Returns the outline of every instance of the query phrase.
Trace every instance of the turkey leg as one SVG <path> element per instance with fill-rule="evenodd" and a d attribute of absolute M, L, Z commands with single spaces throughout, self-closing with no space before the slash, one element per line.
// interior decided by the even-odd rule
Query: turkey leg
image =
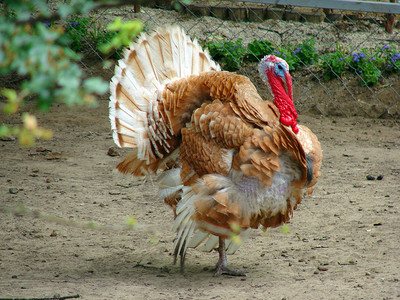
<path fill-rule="evenodd" d="M 225 239 L 221 237 L 219 237 L 219 245 L 218 249 L 219 257 L 218 263 L 216 265 L 214 276 L 215 277 L 222 275 L 241 276 L 246 276 L 244 272 L 236 270 L 233 270 L 227 267 L 227 260 L 225 246 Z"/>

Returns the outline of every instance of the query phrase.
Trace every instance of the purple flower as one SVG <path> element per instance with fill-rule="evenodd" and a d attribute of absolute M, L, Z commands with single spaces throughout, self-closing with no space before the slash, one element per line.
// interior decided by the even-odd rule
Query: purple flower
<path fill-rule="evenodd" d="M 362 71 L 360 70 L 357 72 L 360 74 L 362 74 Z"/>
<path fill-rule="evenodd" d="M 343 58 L 339 58 L 339 61 L 343 61 L 344 59 Z"/>
<path fill-rule="evenodd" d="M 275 51 L 277 50 L 273 51 L 272 50 L 272 54 L 278 56 L 282 55 L 284 54 L 279 51 Z"/>
<path fill-rule="evenodd" d="M 296 54 L 297 54 L 301 52 L 302 48 L 303 47 L 299 47 L 293 51 L 295 55 Z"/>
<path fill-rule="evenodd" d="M 44 24 L 48 27 L 52 26 L 51 25 L 49 21 L 44 21 Z"/>
<path fill-rule="evenodd" d="M 387 67 L 390 68 L 393 66 L 391 64 L 387 64 Z"/>
<path fill-rule="evenodd" d="M 384 50 L 389 50 L 390 48 L 390 46 L 386 45 L 381 49 Z"/>
<path fill-rule="evenodd" d="M 351 54 L 353 57 L 352 61 L 355 62 L 359 62 L 361 58 L 365 58 L 366 56 L 365 54 L 361 52 L 361 53 L 354 52 Z"/>
<path fill-rule="evenodd" d="M 400 59 L 400 53 L 396 53 L 391 56 L 391 61 L 393 62 Z"/>
<path fill-rule="evenodd" d="M 78 23 L 80 22 L 75 21 L 69 23 L 69 27 L 75 27 L 80 24 Z"/>
<path fill-rule="evenodd" d="M 374 57 L 369 58 L 373 61 L 374 61 L 378 60 Z"/>

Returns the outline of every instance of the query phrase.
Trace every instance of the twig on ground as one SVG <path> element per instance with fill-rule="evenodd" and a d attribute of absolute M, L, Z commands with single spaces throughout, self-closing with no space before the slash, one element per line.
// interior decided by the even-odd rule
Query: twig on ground
<path fill-rule="evenodd" d="M 78 294 L 74 295 L 64 296 L 55 295 L 51 297 L 44 297 L 26 298 L 0 298 L 0 300 L 63 300 L 67 299 L 80 298 L 80 295 Z"/>
<path fill-rule="evenodd" d="M 140 262 L 142 261 L 140 261 L 133 267 L 140 267 L 146 269 L 154 269 L 159 270 L 165 273 L 170 273 L 170 269 L 167 267 L 166 266 L 162 267 L 158 267 L 149 265 L 145 265 Z"/>

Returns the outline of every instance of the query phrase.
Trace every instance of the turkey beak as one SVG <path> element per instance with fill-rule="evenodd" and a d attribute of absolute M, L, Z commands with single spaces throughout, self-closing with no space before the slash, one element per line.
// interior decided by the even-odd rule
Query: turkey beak
<path fill-rule="evenodd" d="M 285 77 L 287 92 L 289 97 L 292 101 L 293 103 L 293 98 L 292 85 L 292 81 L 291 76 L 289 72 L 287 72 L 285 73 Z"/>

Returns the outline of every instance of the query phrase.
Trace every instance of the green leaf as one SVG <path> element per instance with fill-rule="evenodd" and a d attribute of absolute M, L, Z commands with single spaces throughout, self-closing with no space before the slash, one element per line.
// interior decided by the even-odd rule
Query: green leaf
<path fill-rule="evenodd" d="M 93 221 L 92 220 L 89 224 L 89 226 L 91 229 L 95 229 L 97 226 L 97 224 Z"/>
<path fill-rule="evenodd" d="M 58 12 L 61 17 L 61 18 L 65 18 L 69 15 L 73 13 L 74 13 L 74 8 L 69 4 L 62 3 L 58 3 Z"/>
<path fill-rule="evenodd" d="M 30 147 L 31 147 L 34 145 L 35 141 L 35 137 L 33 133 L 31 131 L 24 128 L 19 132 L 19 134 L 18 139 L 21 146 Z"/>
<path fill-rule="evenodd" d="M 101 78 L 97 77 L 93 77 L 95 78 L 91 78 L 84 81 L 84 87 L 86 91 L 86 92 L 91 93 L 103 94 L 107 91 L 109 87 L 108 83 L 104 81 Z"/>
<path fill-rule="evenodd" d="M 159 243 L 159 239 L 155 236 L 152 236 L 150 240 L 150 241 L 152 244 L 156 244 Z"/>
<path fill-rule="evenodd" d="M 69 4 L 71 6 L 76 10 L 79 10 L 79 12 L 84 14 L 89 12 L 91 10 L 96 7 L 96 5 L 95 1 L 79 0 L 71 0 Z"/>
<path fill-rule="evenodd" d="M 285 234 L 286 234 L 290 233 L 290 229 L 288 225 L 284 224 L 281 226 L 282 233 L 283 232 Z"/>
<path fill-rule="evenodd" d="M 6 88 L 4 88 L 1 90 L 1 94 L 5 97 L 10 101 L 15 101 L 17 98 L 17 92 L 15 90 Z"/>
<path fill-rule="evenodd" d="M 233 222 L 229 224 L 232 231 L 237 234 L 238 233 L 240 233 L 241 229 L 241 227 L 239 223 Z"/>
<path fill-rule="evenodd" d="M 9 136 L 11 135 L 11 131 L 9 127 L 7 125 L 3 124 L 0 127 L 0 137 L 4 137 Z"/>
<path fill-rule="evenodd" d="M 5 97 L 7 98 L 7 103 L 4 105 L 3 110 L 4 112 L 8 114 L 12 114 L 16 113 L 19 107 L 21 100 L 22 99 L 18 99 L 17 91 L 16 91 L 12 89 L 3 88 L 1 91 L 1 94 Z"/>
<path fill-rule="evenodd" d="M 137 222 L 136 218 L 135 218 L 131 216 L 132 217 L 128 217 L 126 220 L 126 224 L 130 227 L 135 227 L 137 223 Z"/>
<path fill-rule="evenodd" d="M 242 243 L 242 240 L 240 236 L 236 234 L 234 234 L 230 236 L 230 238 L 234 244 L 239 245 L 243 244 Z"/>
<path fill-rule="evenodd" d="M 132 42 L 133 38 L 140 33 L 143 29 L 143 23 L 139 20 L 135 20 L 127 22 L 123 22 L 121 18 L 117 17 L 112 23 L 108 24 L 107 29 L 112 32 L 117 32 L 112 38 L 110 42 L 105 44 L 110 44 L 108 45 L 101 45 L 100 48 L 104 53 L 109 53 L 113 48 L 118 49 L 124 46 L 128 46 Z"/>
<path fill-rule="evenodd" d="M 112 23 L 108 24 L 107 29 L 110 31 L 116 31 L 120 30 L 123 24 L 122 19 L 121 17 L 117 17 Z"/>

